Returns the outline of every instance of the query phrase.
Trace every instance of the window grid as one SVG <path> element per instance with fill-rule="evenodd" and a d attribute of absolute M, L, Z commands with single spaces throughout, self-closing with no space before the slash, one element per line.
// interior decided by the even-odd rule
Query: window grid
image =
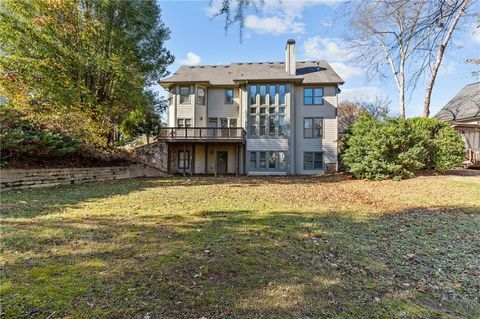
<path fill-rule="evenodd" d="M 323 169 L 323 153 L 321 152 L 304 152 L 304 170 L 318 170 Z"/>
<path fill-rule="evenodd" d="M 324 95 L 323 88 L 319 87 L 314 87 L 310 88 L 304 88 L 304 105 L 323 105 L 323 99 Z"/>
<path fill-rule="evenodd" d="M 188 86 L 182 86 L 184 87 L 180 87 L 180 104 L 189 104 L 190 102 L 190 87 Z"/>
<path fill-rule="evenodd" d="M 250 151 L 249 154 L 249 170 L 254 171 L 285 171 L 287 166 L 286 163 L 286 152 L 282 151 Z"/>
<path fill-rule="evenodd" d="M 189 151 L 179 151 L 178 154 L 178 168 L 181 169 L 189 169 Z"/>
<path fill-rule="evenodd" d="M 249 119 L 249 136 L 261 136 L 265 137 L 286 136 L 286 107 L 281 104 L 285 104 L 286 85 L 268 84 L 261 84 L 259 85 L 251 85 L 249 89 L 250 94 Z M 257 95 L 261 96 L 257 99 Z M 277 94 L 279 97 L 277 100 Z"/>
<path fill-rule="evenodd" d="M 313 117 L 309 118 L 304 118 L 304 138 L 323 138 L 323 118 Z"/>

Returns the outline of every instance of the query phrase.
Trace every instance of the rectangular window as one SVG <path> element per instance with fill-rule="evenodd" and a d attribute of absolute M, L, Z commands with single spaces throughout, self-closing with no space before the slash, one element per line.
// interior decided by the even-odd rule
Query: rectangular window
<path fill-rule="evenodd" d="M 323 88 L 304 88 L 304 105 L 323 105 Z"/>
<path fill-rule="evenodd" d="M 323 134 L 322 133 L 322 129 L 323 119 L 321 118 L 304 118 L 304 138 L 321 138 Z"/>
<path fill-rule="evenodd" d="M 278 169 L 283 171 L 284 170 L 286 169 L 286 156 L 285 152 L 278 152 L 278 161 L 279 165 Z"/>
<path fill-rule="evenodd" d="M 249 166 L 251 170 L 255 170 L 257 166 L 257 153 L 255 152 L 250 152 L 250 164 Z"/>
<path fill-rule="evenodd" d="M 225 89 L 225 104 L 233 104 L 233 99 L 234 95 L 233 93 L 233 89 Z"/>
<path fill-rule="evenodd" d="M 285 115 L 279 115 L 278 118 L 278 135 L 280 136 L 284 136 L 286 134 L 285 125 Z"/>
<path fill-rule="evenodd" d="M 260 155 L 259 168 L 261 168 L 265 169 L 266 167 L 266 163 L 267 161 L 266 156 L 266 152 L 259 152 Z"/>
<path fill-rule="evenodd" d="M 275 135 L 276 133 L 276 120 L 274 115 L 270 115 L 269 118 L 269 135 Z"/>
<path fill-rule="evenodd" d="M 323 167 L 323 153 L 319 152 L 304 152 L 304 170 L 315 170 L 322 169 Z"/>
<path fill-rule="evenodd" d="M 269 168 L 271 169 L 275 169 L 276 167 L 276 153 L 274 152 L 269 152 Z"/>
<path fill-rule="evenodd" d="M 256 114 L 257 112 L 257 107 L 250 107 L 250 114 Z"/>
<path fill-rule="evenodd" d="M 274 105 L 275 104 L 276 90 L 276 86 L 274 85 L 269 85 L 269 103 L 270 105 Z"/>
<path fill-rule="evenodd" d="M 256 85 L 252 85 L 251 87 L 250 85 L 250 104 L 253 105 L 257 104 L 256 100 L 257 96 L 257 87 Z"/>
<path fill-rule="evenodd" d="M 281 105 L 285 105 L 286 103 L 286 98 L 285 100 L 286 94 L 286 85 L 279 85 L 279 104 Z"/>
<path fill-rule="evenodd" d="M 266 85 L 261 85 L 259 86 L 260 96 L 260 103 L 261 105 L 265 105 L 266 103 L 266 89 L 267 91 Z"/>
<path fill-rule="evenodd" d="M 256 116 L 250 116 L 249 125 L 250 125 L 249 130 L 249 135 L 251 136 L 255 136 L 257 135 L 256 128 L 257 128 L 256 123 Z"/>
<path fill-rule="evenodd" d="M 201 88 L 198 88 L 197 91 L 197 104 L 201 105 L 205 105 L 205 89 Z"/>
<path fill-rule="evenodd" d="M 265 115 L 261 115 L 263 116 L 260 116 L 260 131 L 259 135 L 261 136 L 265 136 L 266 134 L 267 121 L 267 117 Z"/>
<path fill-rule="evenodd" d="M 181 169 L 189 169 L 189 151 L 179 151 L 178 156 L 178 168 Z"/>
<path fill-rule="evenodd" d="M 191 121 L 193 120 L 189 119 L 188 119 L 181 118 L 177 119 L 177 126 L 180 127 L 191 127 Z"/>
<path fill-rule="evenodd" d="M 188 86 L 184 86 L 186 87 L 180 87 L 180 104 L 189 104 L 190 102 L 190 87 Z"/>

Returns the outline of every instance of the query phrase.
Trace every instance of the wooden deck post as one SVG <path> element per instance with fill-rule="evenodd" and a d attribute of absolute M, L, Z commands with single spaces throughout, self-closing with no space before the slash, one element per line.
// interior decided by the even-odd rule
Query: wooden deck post
<path fill-rule="evenodd" d="M 215 146 L 214 148 L 214 175 L 216 178 L 217 174 L 217 150 Z"/>
<path fill-rule="evenodd" d="M 192 177 L 195 173 L 195 154 L 196 148 L 194 143 L 192 146 L 192 160 L 191 171 L 191 175 Z"/>
<path fill-rule="evenodd" d="M 239 172 L 239 147 L 237 144 L 235 147 L 235 173 L 238 178 Z"/>
<path fill-rule="evenodd" d="M 205 170 L 204 174 L 208 174 L 208 144 L 205 144 Z"/>
<path fill-rule="evenodd" d="M 183 169 L 183 175 L 185 178 L 186 174 L 185 160 L 186 154 L 186 143 L 184 143 L 183 146 L 183 163 L 182 161 Z"/>

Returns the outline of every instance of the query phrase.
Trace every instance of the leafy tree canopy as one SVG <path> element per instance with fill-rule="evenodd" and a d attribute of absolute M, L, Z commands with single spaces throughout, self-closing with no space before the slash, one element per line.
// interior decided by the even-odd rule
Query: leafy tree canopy
<path fill-rule="evenodd" d="M 105 0 L 1 0 L 0 6 L 0 96 L 6 97 L 8 106 L 25 119 L 47 130 L 64 132 L 81 140 L 85 143 L 102 147 L 111 145 L 119 139 L 119 125 L 133 113 L 151 116 L 153 111 L 158 118 L 157 110 L 163 106 L 162 101 L 152 92 L 145 89 L 167 74 L 166 68 L 175 59 L 165 47 L 165 41 L 169 39 L 170 32 L 161 20 L 161 11 L 154 0 L 133 0 L 129 1 Z M 140 117 L 139 122 L 146 120 Z"/>

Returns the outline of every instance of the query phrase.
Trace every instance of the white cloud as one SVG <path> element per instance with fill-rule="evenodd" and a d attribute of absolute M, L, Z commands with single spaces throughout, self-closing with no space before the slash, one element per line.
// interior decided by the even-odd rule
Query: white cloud
<path fill-rule="evenodd" d="M 333 63 L 329 63 L 338 75 L 339 74 L 344 80 L 346 79 L 363 74 L 363 70 L 359 67 L 351 65 L 348 65 L 344 63 L 340 62 L 331 62 Z"/>
<path fill-rule="evenodd" d="M 201 60 L 200 56 L 192 52 L 188 52 L 186 55 L 186 58 L 180 61 L 180 64 L 183 65 L 194 66 L 200 64 Z"/>
<path fill-rule="evenodd" d="M 342 101 L 351 101 L 355 100 L 370 101 L 374 101 L 376 97 L 381 95 L 382 94 L 382 90 L 378 87 L 372 86 L 363 86 L 365 87 L 360 87 L 348 89 L 342 89 L 342 91 L 339 96 L 339 100 Z"/>
<path fill-rule="evenodd" d="M 324 59 L 328 61 L 333 61 L 344 62 L 352 59 L 354 55 L 353 55 L 352 51 L 347 48 L 344 41 L 339 39 L 323 38 L 319 36 L 315 36 L 307 39 L 303 45 L 304 54 L 307 58 L 318 59 Z"/>
<path fill-rule="evenodd" d="M 364 70 L 359 67 L 347 63 L 355 57 L 352 51 L 348 47 L 348 46 L 344 40 L 333 38 L 324 38 L 319 36 L 315 36 L 307 39 L 303 44 L 303 53 L 306 58 L 317 60 L 326 60 L 343 79 L 348 79 L 363 74 Z"/>
<path fill-rule="evenodd" d="M 245 20 L 245 27 L 254 31 L 258 33 L 263 34 L 267 33 L 276 35 L 280 34 L 289 33 L 303 33 L 305 25 L 304 23 L 296 22 L 293 18 L 289 19 L 282 18 L 278 16 L 266 17 L 260 18 L 254 15 L 248 15 Z"/>

